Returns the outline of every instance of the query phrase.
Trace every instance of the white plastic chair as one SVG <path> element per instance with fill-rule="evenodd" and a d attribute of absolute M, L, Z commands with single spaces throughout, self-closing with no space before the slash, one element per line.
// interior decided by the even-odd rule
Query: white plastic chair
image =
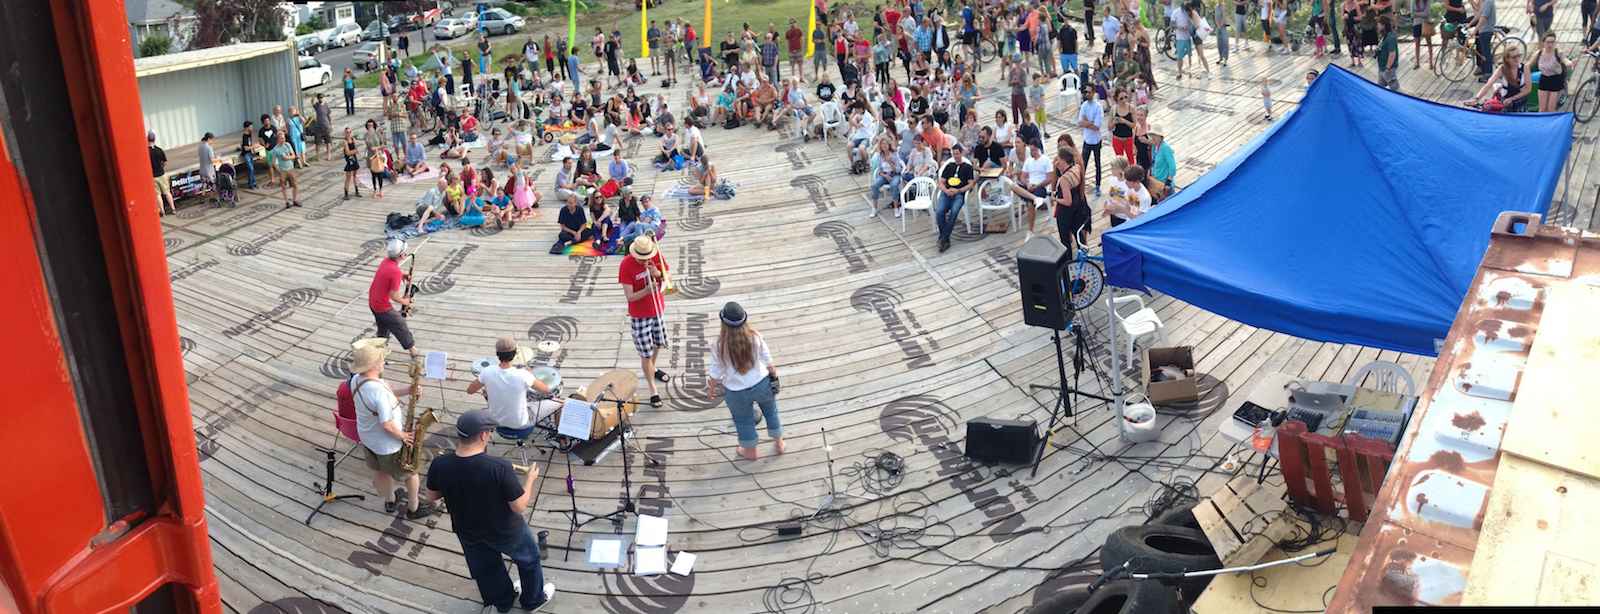
<path fill-rule="evenodd" d="M 1081 85 L 1076 73 L 1067 73 L 1061 79 L 1062 88 L 1056 95 L 1057 106 L 1056 111 L 1064 113 L 1077 106 L 1081 101 Z"/>
<path fill-rule="evenodd" d="M 1145 347 L 1153 347 L 1154 344 L 1165 343 L 1166 337 L 1164 325 L 1155 311 L 1146 305 L 1142 296 L 1136 294 L 1114 297 L 1112 315 L 1118 327 L 1118 340 L 1126 360 L 1121 364 L 1130 365 L 1135 363 L 1135 351 L 1138 339 L 1150 337 L 1150 343 Z M 1124 308 L 1129 305 L 1134 306 L 1131 310 Z"/>
<path fill-rule="evenodd" d="M 984 213 L 1003 210 L 1007 212 L 1007 218 L 1011 221 L 1010 228 L 1020 227 L 1021 210 L 1017 207 L 1018 203 L 1014 193 L 1010 189 L 1011 185 L 1010 180 L 1002 178 L 985 182 L 979 190 L 978 201 L 978 231 L 982 233 L 985 226 Z"/>
<path fill-rule="evenodd" d="M 1363 387 L 1373 390 L 1404 395 L 1409 397 L 1416 395 L 1416 386 L 1413 378 L 1407 370 L 1396 363 L 1388 361 L 1375 360 L 1360 368 L 1347 380 L 1346 385 L 1361 387 L 1364 380 L 1371 374 L 1373 380 L 1371 384 Z M 1399 386 L 1403 381 L 1404 389 Z"/>
<path fill-rule="evenodd" d="M 927 213 L 932 228 L 937 232 L 936 222 L 931 214 L 935 204 L 936 182 L 930 177 L 915 177 L 903 186 L 900 193 L 900 200 L 903 211 L 902 218 L 902 233 L 907 232 L 907 221 L 917 211 L 923 211 Z"/>
<path fill-rule="evenodd" d="M 841 131 L 847 127 L 847 119 L 836 101 L 830 100 L 820 106 L 820 115 L 822 123 L 822 134 L 824 143 L 827 143 L 830 133 L 837 130 Z"/>

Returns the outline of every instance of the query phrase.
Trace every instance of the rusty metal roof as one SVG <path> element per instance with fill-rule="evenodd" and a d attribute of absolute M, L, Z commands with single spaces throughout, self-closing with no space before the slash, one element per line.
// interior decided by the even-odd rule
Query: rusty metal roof
<path fill-rule="evenodd" d="M 1500 445 L 1550 289 L 1563 284 L 1600 285 L 1600 236 L 1541 223 L 1538 215 L 1507 212 L 1496 221 L 1490 243 L 1431 374 L 1356 549 L 1337 588 L 1328 612 L 1367 612 L 1376 605 L 1457 605 L 1461 600 L 1501 456 Z"/>

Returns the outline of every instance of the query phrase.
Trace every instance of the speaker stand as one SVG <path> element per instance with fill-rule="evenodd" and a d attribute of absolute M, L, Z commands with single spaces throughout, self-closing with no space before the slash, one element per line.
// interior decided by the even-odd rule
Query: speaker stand
<path fill-rule="evenodd" d="M 1073 425 L 1064 425 L 1081 439 L 1083 435 L 1075 430 L 1075 414 L 1072 407 L 1071 396 L 1080 395 L 1111 403 L 1112 399 L 1097 395 L 1079 392 L 1073 387 L 1068 386 L 1064 355 L 1062 351 L 1060 330 L 1053 329 L 1052 334 L 1058 369 L 1058 386 L 1030 385 L 1031 390 L 1047 389 L 1057 391 L 1057 402 L 1052 409 L 1050 422 L 1044 435 L 1036 444 L 1032 469 L 1030 473 L 1030 478 L 1036 477 L 1038 468 L 1045 450 L 1063 410 L 1067 417 L 1073 419 Z M 1084 342 L 1081 331 L 1070 323 L 1068 327 L 1075 334 L 1075 351 L 1080 353 L 1075 360 L 1075 364 L 1081 364 L 1081 352 Z"/>

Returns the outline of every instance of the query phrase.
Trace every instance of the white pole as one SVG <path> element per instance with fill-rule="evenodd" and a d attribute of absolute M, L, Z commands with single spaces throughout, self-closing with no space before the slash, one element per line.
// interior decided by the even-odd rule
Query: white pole
<path fill-rule="evenodd" d="M 1112 384 L 1111 394 L 1114 401 L 1113 406 L 1117 416 L 1123 415 L 1124 405 L 1123 374 L 1118 362 L 1117 327 L 1115 319 L 1114 302 L 1115 291 L 1114 287 L 1106 286 L 1107 325 L 1108 329 L 1108 347 L 1110 358 L 1110 377 Z"/>

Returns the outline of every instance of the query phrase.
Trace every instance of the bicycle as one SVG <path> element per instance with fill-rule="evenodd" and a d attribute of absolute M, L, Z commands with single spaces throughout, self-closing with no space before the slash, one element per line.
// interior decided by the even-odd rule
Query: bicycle
<path fill-rule="evenodd" d="M 1078 231 L 1077 250 L 1073 260 L 1069 263 L 1066 278 L 1069 302 L 1075 311 L 1084 311 L 1089 309 L 1100 297 L 1104 290 L 1105 284 L 1103 265 L 1103 256 L 1091 256 L 1087 248 L 1087 225 Z"/>
<path fill-rule="evenodd" d="M 1583 53 L 1591 58 L 1591 74 L 1573 94 L 1573 112 L 1576 120 L 1581 123 L 1586 123 L 1593 118 L 1600 107 L 1600 52 L 1592 51 L 1587 51 Z"/>
<path fill-rule="evenodd" d="M 1467 78 L 1476 69 L 1478 52 L 1476 37 L 1468 38 L 1464 24 L 1444 23 L 1443 27 L 1444 33 L 1438 60 L 1434 65 L 1433 71 L 1438 76 L 1452 82 L 1459 82 Z M 1510 34 L 1511 28 L 1503 26 L 1496 26 L 1491 36 L 1491 57 L 1500 57 L 1509 49 L 1516 49 L 1517 54 L 1525 54 L 1527 44 L 1519 37 Z"/>

